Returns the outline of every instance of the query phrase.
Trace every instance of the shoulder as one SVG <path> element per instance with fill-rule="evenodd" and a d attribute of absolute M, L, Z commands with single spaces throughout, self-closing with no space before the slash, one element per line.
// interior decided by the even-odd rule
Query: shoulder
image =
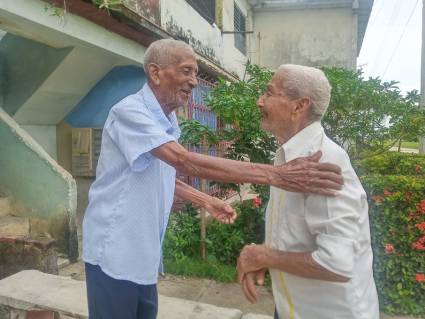
<path fill-rule="evenodd" d="M 345 150 L 339 145 L 337 144 L 327 136 L 324 133 L 324 140 L 322 146 L 322 153 L 323 153 L 321 161 L 324 161 L 336 164 L 341 166 L 342 164 L 347 165 L 351 167 L 351 162 L 349 156 Z"/>
<path fill-rule="evenodd" d="M 146 109 L 145 107 L 140 107 L 145 105 L 140 91 L 139 91 L 135 93 L 127 96 L 123 98 L 123 99 L 119 101 L 111 108 L 111 112 L 116 114 L 117 113 L 123 112 L 131 110 Z"/>
<path fill-rule="evenodd" d="M 108 121 L 120 120 L 126 122 L 130 122 L 149 123 L 154 121 L 154 117 L 152 113 L 145 103 L 140 91 L 133 94 L 129 95 L 125 97 L 114 105 L 111 109 L 108 116 Z"/>

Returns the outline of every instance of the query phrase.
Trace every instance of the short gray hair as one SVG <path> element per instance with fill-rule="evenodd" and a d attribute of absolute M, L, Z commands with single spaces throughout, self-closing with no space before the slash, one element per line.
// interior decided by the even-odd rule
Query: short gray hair
<path fill-rule="evenodd" d="M 282 85 L 284 91 L 289 97 L 296 98 L 309 97 L 311 102 L 311 115 L 314 120 L 320 120 L 324 115 L 329 105 L 331 93 L 331 86 L 323 71 L 317 68 L 299 65 L 289 64 L 280 65 L 277 71 L 284 73 L 284 77 Z"/>
<path fill-rule="evenodd" d="M 150 63 L 154 63 L 159 65 L 162 68 L 166 67 L 170 64 L 174 62 L 173 59 L 176 56 L 173 54 L 176 50 L 181 49 L 192 51 L 194 55 L 195 53 L 192 48 L 186 43 L 182 41 L 171 39 L 162 39 L 154 42 L 150 44 L 145 53 L 144 58 L 144 68 L 145 72 L 149 77 L 149 71 L 148 67 Z"/>

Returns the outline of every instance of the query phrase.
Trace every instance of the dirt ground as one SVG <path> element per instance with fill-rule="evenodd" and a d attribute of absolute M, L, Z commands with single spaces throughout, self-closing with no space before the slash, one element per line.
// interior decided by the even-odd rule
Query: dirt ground
<path fill-rule="evenodd" d="M 164 278 L 160 278 L 158 285 L 159 293 L 166 296 L 179 298 L 197 301 L 223 307 L 240 309 L 243 313 L 254 313 L 272 315 L 274 310 L 274 305 L 271 292 L 266 287 L 258 287 L 259 297 L 257 304 L 251 305 L 245 298 L 239 284 L 235 283 L 222 283 L 206 279 L 182 277 L 166 274 Z M 59 274 L 63 276 L 68 276 L 78 280 L 83 280 L 85 279 L 83 262 L 79 262 L 60 269 Z"/>

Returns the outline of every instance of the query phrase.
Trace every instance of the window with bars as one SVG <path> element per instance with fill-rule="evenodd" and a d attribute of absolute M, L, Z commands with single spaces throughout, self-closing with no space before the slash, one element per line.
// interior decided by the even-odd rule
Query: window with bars
<path fill-rule="evenodd" d="M 189 4 L 205 19 L 211 24 L 215 22 L 215 18 L 216 2 L 215 0 L 186 0 L 188 4 Z"/>
<path fill-rule="evenodd" d="M 234 34 L 235 43 L 235 47 L 239 49 L 239 51 L 245 55 L 246 55 L 246 33 L 242 33 L 246 31 L 246 18 L 243 14 L 241 10 L 235 2 L 234 5 L 234 31 L 239 32 Z"/>

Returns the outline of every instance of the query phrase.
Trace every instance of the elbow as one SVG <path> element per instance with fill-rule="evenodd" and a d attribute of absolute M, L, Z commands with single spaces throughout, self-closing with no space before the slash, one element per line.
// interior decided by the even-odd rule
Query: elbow
<path fill-rule="evenodd" d="M 190 162 L 191 164 L 190 157 L 191 153 L 185 150 L 183 152 L 179 152 L 176 156 L 173 165 L 176 170 L 179 174 L 186 175 L 193 175 L 193 173 L 191 173 L 191 167 Z"/>
<path fill-rule="evenodd" d="M 181 153 L 177 155 L 173 164 L 173 165 L 177 172 L 181 173 L 182 174 L 187 175 L 187 170 L 186 159 L 184 158 L 188 157 L 183 153 Z"/>
<path fill-rule="evenodd" d="M 354 268 L 354 264 L 353 259 L 348 256 L 341 258 L 343 256 L 334 256 L 324 255 L 317 251 L 312 256 L 315 264 L 321 269 L 328 281 L 336 282 L 341 283 L 346 283 L 350 281 L 352 277 Z"/>

